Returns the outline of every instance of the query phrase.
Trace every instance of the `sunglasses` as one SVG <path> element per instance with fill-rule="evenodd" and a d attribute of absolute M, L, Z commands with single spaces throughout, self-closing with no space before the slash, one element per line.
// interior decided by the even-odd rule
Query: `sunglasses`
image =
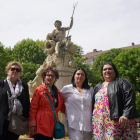
<path fill-rule="evenodd" d="M 56 76 L 50 75 L 45 75 L 48 77 L 54 78 Z"/>
<path fill-rule="evenodd" d="M 21 69 L 17 68 L 12 68 L 9 70 L 14 71 L 16 70 L 16 72 L 21 72 Z"/>

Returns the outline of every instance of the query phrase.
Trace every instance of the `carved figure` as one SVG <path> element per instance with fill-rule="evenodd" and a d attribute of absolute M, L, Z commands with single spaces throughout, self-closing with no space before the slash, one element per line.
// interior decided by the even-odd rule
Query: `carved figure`
<path fill-rule="evenodd" d="M 41 67 L 36 71 L 36 76 L 32 82 L 31 79 L 28 83 L 29 89 L 29 93 L 32 94 L 33 94 L 35 89 L 40 85 L 42 84 L 42 80 L 41 75 L 42 71 L 46 68 L 47 65 L 45 60 L 43 64 L 44 65 L 39 66 Z"/>
<path fill-rule="evenodd" d="M 47 34 L 46 39 L 45 48 L 48 54 L 49 54 L 47 58 L 46 59 L 47 67 L 60 66 L 76 68 L 76 65 L 73 59 L 73 55 L 75 54 L 77 49 L 71 41 L 71 36 L 68 36 L 68 34 L 66 38 L 66 31 L 68 31 L 72 28 L 73 24 L 73 15 L 71 18 L 71 22 L 69 27 L 60 27 L 62 26 L 62 22 L 58 20 L 56 20 L 54 24 L 56 28 L 56 29 L 53 30 L 52 33 Z M 69 32 L 68 33 L 69 35 Z"/>
<path fill-rule="evenodd" d="M 66 31 L 70 30 L 72 28 L 73 24 L 73 17 L 71 17 L 71 20 L 70 27 L 60 27 L 62 26 L 62 22 L 58 20 L 56 20 L 54 24 L 56 28 L 56 29 L 53 30 L 52 33 L 49 33 L 46 38 L 47 39 L 46 42 L 45 47 L 47 52 L 50 54 L 55 52 L 55 55 L 58 56 L 62 51 L 61 52 L 60 48 L 63 47 L 62 49 L 63 51 L 67 51 L 73 55 L 76 53 L 76 50 L 75 46 L 73 47 L 73 43 L 71 41 L 71 36 L 65 37 L 66 35 Z M 75 48 L 75 49 L 69 49 L 71 48 Z"/>

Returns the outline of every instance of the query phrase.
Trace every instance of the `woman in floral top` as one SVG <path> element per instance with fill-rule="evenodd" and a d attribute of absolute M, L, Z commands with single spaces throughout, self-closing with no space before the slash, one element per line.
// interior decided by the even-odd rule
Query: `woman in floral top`
<path fill-rule="evenodd" d="M 102 66 L 101 71 L 104 81 L 105 79 L 104 83 L 96 85 L 94 89 L 93 104 L 92 128 L 93 132 L 93 140 L 136 140 L 138 139 L 137 134 L 137 125 L 136 118 L 138 117 L 136 112 L 135 101 L 135 93 L 133 88 L 131 84 L 127 79 L 123 78 L 118 78 L 118 72 L 114 64 L 110 62 L 107 62 Z"/>

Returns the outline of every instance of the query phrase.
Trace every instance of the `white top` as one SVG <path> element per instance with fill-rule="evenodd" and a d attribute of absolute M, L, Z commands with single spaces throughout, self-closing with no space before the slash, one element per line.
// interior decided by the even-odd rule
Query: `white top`
<path fill-rule="evenodd" d="M 68 121 L 68 126 L 75 129 L 82 131 L 92 131 L 92 98 L 94 90 L 91 88 L 87 90 L 85 89 L 83 89 L 83 93 L 82 96 L 76 88 L 72 86 L 72 84 L 64 86 L 61 90 L 61 93 L 65 103 L 66 109 L 66 121 Z"/>

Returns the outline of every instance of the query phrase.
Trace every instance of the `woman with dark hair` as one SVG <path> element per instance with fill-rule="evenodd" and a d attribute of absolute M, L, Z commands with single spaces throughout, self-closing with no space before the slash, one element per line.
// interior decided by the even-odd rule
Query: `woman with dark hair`
<path fill-rule="evenodd" d="M 65 112 L 66 118 L 66 124 L 68 129 L 68 133 L 70 138 L 70 140 L 86 140 L 84 139 L 91 140 L 92 138 L 92 99 L 93 91 L 88 84 L 88 80 L 87 75 L 84 69 L 80 68 L 78 68 L 74 73 L 72 77 L 71 82 L 72 84 L 64 86 L 61 91 L 62 97 L 63 97 L 66 108 L 66 114 Z"/>
<path fill-rule="evenodd" d="M 28 119 L 29 115 L 30 101 L 29 96 L 28 85 L 24 83 L 20 80 L 20 75 L 22 74 L 23 70 L 22 66 L 19 62 L 15 61 L 11 62 L 10 61 L 6 67 L 7 77 L 5 80 L 0 80 L 0 140 L 18 140 L 18 139 L 20 135 L 17 134 L 12 132 L 8 130 L 11 115 L 16 115 L 20 117 Z"/>
<path fill-rule="evenodd" d="M 114 64 L 110 62 L 106 62 L 101 68 L 101 75 L 103 76 L 104 82 L 100 84 L 97 84 L 94 89 L 93 102 L 92 100 L 93 106 L 92 129 L 93 129 L 93 140 L 122 140 L 136 140 L 138 139 L 137 132 L 137 123 L 136 118 L 138 117 L 136 112 L 135 101 L 135 92 L 131 84 L 127 79 L 123 78 L 119 78 L 119 74 Z"/>
<path fill-rule="evenodd" d="M 46 95 L 47 94 L 50 98 L 52 103 L 55 108 L 56 114 L 58 120 L 58 111 L 62 110 L 63 114 L 65 110 L 62 97 L 59 90 L 58 90 L 54 84 L 59 77 L 58 71 L 51 68 L 46 68 L 42 73 L 43 84 L 41 86 L 37 87 L 34 93 L 32 98 L 30 110 L 29 115 L 29 123 L 28 123 L 30 130 L 30 132 L 33 136 L 35 140 L 53 140 L 53 136 L 54 130 L 55 122 L 52 110 L 48 99 Z"/>

